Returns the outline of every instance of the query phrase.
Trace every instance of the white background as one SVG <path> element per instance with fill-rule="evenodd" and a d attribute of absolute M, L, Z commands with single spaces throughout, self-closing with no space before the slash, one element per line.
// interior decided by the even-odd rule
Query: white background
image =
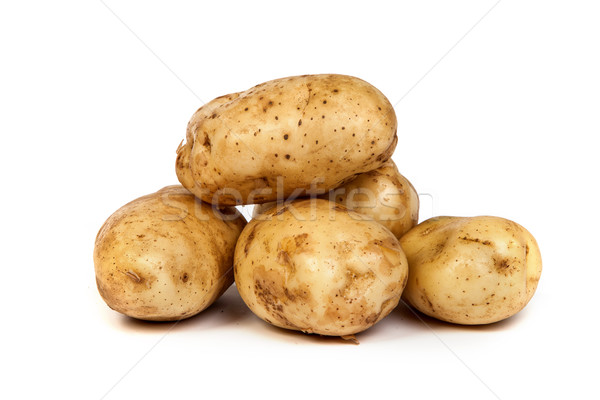
<path fill-rule="evenodd" d="M 597 1 L 530 1 L 296 2 L 108 2 L 92 1 L 4 2 L 0 6 L 0 170 L 2 174 L 1 218 L 1 398 L 152 398 L 432 398 L 463 399 L 598 398 L 597 361 L 600 356 L 597 334 L 599 264 L 598 259 L 598 135 L 600 131 L 600 9 Z M 399 142 L 393 159 L 421 193 L 432 193 L 434 215 L 498 215 L 518 221 L 536 235 L 543 254 L 544 269 L 537 293 L 524 311 L 505 322 L 483 327 L 461 327 L 417 318 L 403 306 L 361 336 L 359 346 L 272 328 L 249 313 L 233 288 L 207 311 L 178 325 L 141 323 L 122 317 L 105 306 L 95 288 L 92 258 L 94 238 L 103 221 L 124 203 L 177 181 L 174 171 L 175 148 L 184 136 L 187 120 L 203 101 L 277 77 L 324 72 L 351 74 L 369 81 L 385 93 L 397 109 Z"/>

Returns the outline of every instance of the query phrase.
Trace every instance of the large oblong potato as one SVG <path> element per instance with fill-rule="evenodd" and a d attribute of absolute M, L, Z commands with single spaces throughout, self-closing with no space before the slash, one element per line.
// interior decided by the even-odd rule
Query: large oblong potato
<path fill-rule="evenodd" d="M 531 299 L 537 287 L 542 268 L 541 255 L 536 240 L 527 230 L 515 222 L 499 217 L 481 216 L 477 217 L 434 217 L 420 224 L 403 236 L 400 242 L 407 256 L 409 265 L 409 280 L 402 297 L 421 312 L 441 320 L 459 324 L 487 324 L 505 319 L 519 312 Z"/>
<path fill-rule="evenodd" d="M 397 124 L 395 113 L 388 99 L 377 89 L 361 79 L 343 75 L 325 74 L 296 76 L 265 82 L 246 91 L 217 98 L 197 110 L 188 124 L 185 144 L 180 145 L 177 151 L 176 171 L 180 183 L 203 200 L 218 205 L 257 204 L 292 196 L 323 193 L 348 181 L 355 175 L 378 168 L 389 158 L 395 149 Z"/>
<path fill-rule="evenodd" d="M 235 250 L 234 269 L 236 286 L 243 300 L 256 315 L 269 323 L 279 327 L 311 333 L 336 336 L 352 335 L 368 328 L 386 316 L 398 303 L 407 278 L 408 269 L 405 255 L 397 239 L 383 226 L 333 202 L 321 199 L 297 201 L 269 210 L 259 219 L 253 219 L 242 232 Z"/>
<path fill-rule="evenodd" d="M 246 222 L 243 216 L 234 208 L 219 210 L 197 199 L 189 191 L 178 185 L 164 188 L 157 192 L 137 199 L 122 207 L 109 217 L 99 231 L 95 241 L 94 262 L 98 290 L 109 307 L 121 313 L 139 319 L 159 321 L 178 320 L 195 315 L 213 303 L 233 282 L 232 262 L 234 248 L 238 237 Z"/>
<path fill-rule="evenodd" d="M 407 178 L 400 174 L 394 162 L 390 159 L 377 169 L 357 175 L 353 180 L 318 197 L 331 200 L 343 205 L 352 210 L 367 216 L 388 228 L 398 239 L 417 224 L 419 211 L 419 197 L 414 187 Z M 277 205 L 275 201 L 254 206 L 253 217 L 257 218 L 269 209 Z"/>

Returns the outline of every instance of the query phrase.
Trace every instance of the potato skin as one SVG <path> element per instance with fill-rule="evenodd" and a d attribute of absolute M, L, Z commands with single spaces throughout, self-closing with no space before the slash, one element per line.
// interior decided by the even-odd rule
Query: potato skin
<path fill-rule="evenodd" d="M 323 193 L 350 180 L 354 175 L 376 169 L 391 157 L 397 142 L 397 121 L 392 105 L 378 89 L 358 78 L 342 75 L 325 74 L 288 77 L 263 83 L 243 92 L 222 96 L 208 103 L 196 111 L 188 124 L 186 140 L 177 150 L 176 171 L 181 184 L 204 201 L 220 205 L 257 204 L 291 196 Z"/>
<path fill-rule="evenodd" d="M 398 239 L 418 223 L 419 203 L 419 197 L 413 185 L 404 176 L 400 174 L 394 162 L 390 159 L 379 168 L 359 175 L 351 181 L 333 190 L 328 194 L 330 199 L 359 213 L 369 216 L 390 230 Z"/>
<path fill-rule="evenodd" d="M 236 286 L 244 301 L 255 314 L 270 324 L 283 328 L 324 335 L 341 336 L 355 334 L 368 328 L 386 316 L 397 305 L 406 282 L 408 270 L 406 258 L 397 239 L 385 228 L 379 224 L 328 200 L 318 199 L 297 201 L 270 210 L 248 224 L 240 236 L 235 252 L 234 267 Z"/>
<path fill-rule="evenodd" d="M 414 187 L 407 178 L 400 174 L 394 162 L 390 159 L 377 169 L 357 175 L 354 179 L 343 185 L 330 191 L 318 197 L 330 200 L 371 218 L 389 229 L 398 239 L 412 228 L 417 225 L 419 210 L 419 197 Z M 275 201 L 254 206 L 253 217 L 256 217 L 276 205 Z"/>
<path fill-rule="evenodd" d="M 433 217 L 418 225 L 402 237 L 400 241 L 409 261 L 409 280 L 402 297 L 419 311 L 435 318 L 453 323 L 470 325 L 493 323 L 510 317 L 525 307 L 535 292 L 542 270 L 541 254 L 535 238 L 523 227 L 507 219 L 489 216 L 469 217 Z"/>
<path fill-rule="evenodd" d="M 96 238 L 94 252 L 94 263 L 98 290 L 109 307 L 128 316 L 145 320 L 161 321 L 178 320 L 195 315 L 213 303 L 233 282 L 232 266 L 235 243 L 246 222 L 242 215 L 233 208 L 222 210 L 223 217 L 211 206 L 198 200 L 183 187 L 178 185 L 166 187 L 155 193 L 138 198 L 122 207 L 109 217 L 100 230 Z"/>

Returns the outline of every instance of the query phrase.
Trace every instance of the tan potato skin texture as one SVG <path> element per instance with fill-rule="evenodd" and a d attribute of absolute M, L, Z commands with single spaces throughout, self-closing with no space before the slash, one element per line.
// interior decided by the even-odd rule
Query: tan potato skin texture
<path fill-rule="evenodd" d="M 523 227 L 507 219 L 489 216 L 474 217 L 435 217 L 423 222 L 404 235 L 400 241 L 408 259 L 410 272 L 407 286 L 402 297 L 421 312 L 438 319 L 454 323 L 468 325 L 493 323 L 508 318 L 524 308 L 534 294 L 541 275 L 542 265 L 540 250 L 534 237 Z"/>
<path fill-rule="evenodd" d="M 389 229 L 398 239 L 412 228 L 417 225 L 419 209 L 419 197 L 413 185 L 404 176 L 400 174 L 393 160 L 389 160 L 377 169 L 361 174 L 349 182 L 319 197 L 330 200 L 343 205 L 352 210 L 367 216 Z M 256 217 L 270 208 L 275 206 L 277 202 L 270 202 L 255 206 L 252 217 Z"/>
<path fill-rule="evenodd" d="M 363 80 L 345 75 L 322 74 L 289 77 L 263 83 L 243 92 L 222 96 L 199 108 L 189 121 L 185 143 L 180 145 L 177 151 L 176 170 L 179 182 L 203 200 L 218 205 L 257 204 L 275 200 L 280 196 L 288 197 L 294 193 L 308 194 L 325 192 L 346 182 L 355 175 L 378 168 L 392 155 L 397 142 L 397 121 L 392 105 L 380 91 Z M 278 191 L 278 176 L 283 178 Z M 231 193 L 231 188 L 241 196 Z"/>
<path fill-rule="evenodd" d="M 351 335 L 365 330 L 389 314 L 397 305 L 406 282 L 408 270 L 406 258 L 396 238 L 383 226 L 326 199 L 296 201 L 282 207 L 276 207 L 250 222 L 241 234 L 236 247 L 234 266 L 236 286 L 244 301 L 255 314 L 270 324 L 283 328 L 324 335 L 338 336 Z"/>
<path fill-rule="evenodd" d="M 330 199 L 355 211 L 370 217 L 390 230 L 398 239 L 412 228 L 417 225 L 419 210 L 419 197 L 413 185 L 404 176 L 400 174 L 394 162 L 390 159 L 379 168 L 359 175 L 354 179 L 329 193 Z"/>
<path fill-rule="evenodd" d="M 94 263 L 98 290 L 109 307 L 128 316 L 140 319 L 158 321 L 178 320 L 195 315 L 213 303 L 233 282 L 232 264 L 234 248 L 238 237 L 246 222 L 242 215 L 232 208 L 223 210 L 224 219 L 215 214 L 211 205 L 202 202 L 180 185 L 165 187 L 157 192 L 137 199 L 125 205 L 111 215 L 101 228 L 96 238 L 94 252 Z"/>

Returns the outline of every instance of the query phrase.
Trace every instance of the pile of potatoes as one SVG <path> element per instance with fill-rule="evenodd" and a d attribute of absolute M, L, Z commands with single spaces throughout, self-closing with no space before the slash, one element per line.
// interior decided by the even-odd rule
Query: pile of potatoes
<path fill-rule="evenodd" d="M 499 217 L 435 217 L 418 224 L 419 199 L 415 188 L 397 169 L 391 158 L 397 143 L 397 122 L 393 106 L 377 88 L 355 77 L 329 74 L 296 76 L 266 82 L 248 90 L 219 97 L 199 108 L 188 123 L 186 138 L 177 149 L 176 172 L 181 185 L 170 186 L 126 204 L 107 219 L 95 239 L 94 260 L 98 290 L 109 307 L 128 316 L 145 320 L 170 321 L 190 317 L 209 307 L 234 281 L 241 297 L 253 313 L 274 326 L 310 333 L 347 337 L 363 331 L 387 316 L 402 300 L 428 316 L 459 324 L 485 324 L 503 320 L 520 311 L 530 300 L 539 282 L 542 267 L 540 251 L 534 237 L 522 226 Z M 234 206 L 256 204 L 252 220 L 248 223 Z"/>

